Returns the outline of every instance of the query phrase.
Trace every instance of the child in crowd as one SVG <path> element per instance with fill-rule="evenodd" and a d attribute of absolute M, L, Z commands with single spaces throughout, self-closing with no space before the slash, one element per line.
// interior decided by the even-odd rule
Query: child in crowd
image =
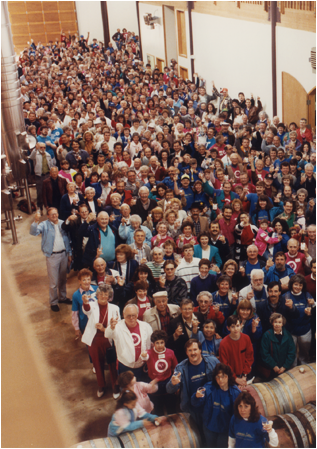
<path fill-rule="evenodd" d="M 246 387 L 248 375 L 251 373 L 251 369 L 254 361 L 254 357 L 252 344 L 249 336 L 241 332 L 241 324 L 238 315 L 231 315 L 227 320 L 227 327 L 230 333 L 221 342 L 219 348 L 219 360 L 223 363 L 231 367 L 235 380 L 239 387 Z"/>
<path fill-rule="evenodd" d="M 281 235 L 277 237 L 269 237 L 268 233 L 273 232 L 273 229 L 269 227 L 269 223 L 267 219 L 262 219 L 260 222 L 259 229 L 254 243 L 257 247 L 259 252 L 259 256 L 262 256 L 266 261 L 270 255 L 270 253 L 267 248 L 268 248 L 268 245 L 273 245 L 283 239 Z"/>
<path fill-rule="evenodd" d="M 222 339 L 216 332 L 216 323 L 212 320 L 208 319 L 203 323 L 202 331 L 198 330 L 197 335 L 192 334 L 192 338 L 197 338 L 202 344 L 202 355 L 210 355 L 218 357 L 219 355 L 219 347 Z"/>
<path fill-rule="evenodd" d="M 146 352 L 141 353 L 141 358 L 147 362 L 148 371 L 148 375 L 152 382 L 157 382 L 157 394 L 151 396 L 151 398 L 155 404 L 155 408 L 157 412 L 162 412 L 158 414 L 163 414 L 163 407 L 165 400 L 166 390 L 166 386 L 170 379 L 178 362 L 173 350 L 166 348 L 166 343 L 168 339 L 168 336 L 166 332 L 162 330 L 155 330 L 151 336 L 151 342 L 153 343 L 153 347 Z"/>
<path fill-rule="evenodd" d="M 153 415 L 144 411 L 142 408 L 138 407 L 137 403 L 138 399 L 136 395 L 133 391 L 128 390 L 124 390 L 121 395 L 117 402 L 116 410 L 112 417 L 108 427 L 108 437 L 115 437 L 123 433 L 127 432 L 131 432 L 135 430 L 140 428 L 145 427 L 147 422 L 159 422 L 157 415 Z"/>
<path fill-rule="evenodd" d="M 135 393 L 137 397 L 137 406 L 143 409 L 150 414 L 154 407 L 148 395 L 157 392 L 158 388 L 156 379 L 154 379 L 149 383 L 141 382 L 137 382 L 136 378 L 132 371 L 125 371 L 119 375 L 118 379 L 118 383 L 119 387 L 123 390 L 129 390 Z"/>

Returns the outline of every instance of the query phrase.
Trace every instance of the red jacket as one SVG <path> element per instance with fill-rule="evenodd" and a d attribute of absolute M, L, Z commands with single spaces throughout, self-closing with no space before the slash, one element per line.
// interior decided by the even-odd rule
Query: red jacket
<path fill-rule="evenodd" d="M 207 316 L 207 320 L 213 320 L 219 327 L 225 320 L 225 318 L 222 312 L 220 310 L 217 315 L 215 314 L 213 306 L 211 306 L 209 310 L 209 312 Z M 200 306 L 197 306 L 194 308 L 194 312 L 200 312 L 199 307 Z"/>
<path fill-rule="evenodd" d="M 220 362 L 225 364 L 231 367 L 233 373 L 235 378 L 243 374 L 248 374 L 251 372 L 251 368 L 254 361 L 253 347 L 249 336 L 245 334 L 241 333 L 239 340 L 233 340 L 229 335 L 224 338 L 220 343 L 219 350 L 219 358 Z"/>
<path fill-rule="evenodd" d="M 303 144 L 303 137 L 305 137 L 306 141 L 312 142 L 312 135 L 311 130 L 306 127 L 305 132 L 306 133 L 302 133 L 299 127 L 296 131 L 297 133 L 297 137 L 299 141 Z"/>
<path fill-rule="evenodd" d="M 122 204 L 124 203 L 130 205 L 132 198 L 132 194 L 130 190 L 125 190 L 124 193 L 124 202 L 123 200 Z M 106 206 L 111 205 L 111 202 L 110 197 L 112 193 L 117 193 L 116 188 L 113 192 L 111 191 L 108 195 L 105 204 Z"/>

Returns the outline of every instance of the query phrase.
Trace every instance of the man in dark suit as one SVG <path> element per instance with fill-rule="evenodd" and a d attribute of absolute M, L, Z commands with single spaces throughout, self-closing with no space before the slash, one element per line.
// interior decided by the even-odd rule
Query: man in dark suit
<path fill-rule="evenodd" d="M 84 238 L 88 231 L 88 227 L 96 222 L 96 214 L 89 212 L 88 208 L 86 204 L 80 204 L 79 207 L 79 215 L 70 215 L 62 225 L 62 229 L 69 233 L 72 248 L 74 265 L 73 266 L 74 272 L 83 268 L 82 261 L 83 254 L 85 245 L 84 244 Z"/>
<path fill-rule="evenodd" d="M 43 181 L 42 193 L 43 199 L 43 203 L 46 209 L 49 209 L 50 207 L 54 207 L 59 210 L 61 198 L 66 193 L 66 189 L 67 183 L 66 179 L 58 176 L 58 171 L 59 173 L 58 167 L 52 167 L 50 170 L 50 176 Z"/>
<path fill-rule="evenodd" d="M 204 319 L 203 315 L 199 312 L 193 313 L 194 307 L 193 302 L 189 299 L 183 299 L 180 305 L 181 310 L 181 314 L 170 322 L 169 330 L 168 332 L 169 338 L 167 343 L 167 347 L 173 350 L 179 363 L 187 358 L 186 352 L 184 347 L 186 342 L 191 338 L 193 330 L 195 334 L 199 326 L 202 326 Z"/>

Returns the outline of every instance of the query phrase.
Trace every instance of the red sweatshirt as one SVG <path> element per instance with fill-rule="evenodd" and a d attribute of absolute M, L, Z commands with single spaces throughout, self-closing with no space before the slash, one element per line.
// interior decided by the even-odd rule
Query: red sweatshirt
<path fill-rule="evenodd" d="M 248 374 L 251 372 L 251 368 L 254 361 L 253 347 L 249 336 L 245 334 L 241 333 L 239 340 L 233 340 L 229 335 L 224 338 L 220 343 L 219 350 L 219 361 L 231 367 L 234 374 L 234 378 L 243 374 Z"/>
<path fill-rule="evenodd" d="M 147 361 L 148 370 L 148 374 L 151 380 L 158 379 L 158 381 L 162 381 L 168 379 L 173 374 L 174 370 L 178 363 L 178 362 L 174 353 L 171 349 L 167 349 L 162 353 L 157 353 L 153 347 L 152 349 L 147 351 L 149 358 Z"/>

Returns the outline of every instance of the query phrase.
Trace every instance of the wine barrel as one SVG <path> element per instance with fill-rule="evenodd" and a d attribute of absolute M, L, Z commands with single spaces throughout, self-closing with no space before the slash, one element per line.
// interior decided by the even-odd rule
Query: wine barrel
<path fill-rule="evenodd" d="M 85 441 L 71 447 L 78 448 L 120 448 L 122 447 L 121 443 L 119 439 L 115 437 L 107 437 L 109 438 L 104 438 L 89 440 Z"/>
<path fill-rule="evenodd" d="M 119 435 L 118 438 L 105 438 L 86 441 L 78 444 L 72 447 L 81 448 L 95 447 L 98 448 L 105 447 L 142 448 L 198 448 L 202 447 L 199 433 L 196 425 L 189 414 L 183 413 L 165 416 L 159 427 L 151 424 L 146 428 L 143 427 L 132 432 L 127 432 Z"/>
<path fill-rule="evenodd" d="M 261 414 L 265 416 L 281 415 L 287 413 L 292 413 L 301 408 L 310 402 L 316 401 L 316 364 L 309 364 L 296 367 L 282 374 L 269 382 L 259 383 L 250 385 L 245 388 L 254 398 Z"/>
<path fill-rule="evenodd" d="M 145 429 L 144 427 L 131 432 L 129 432 L 119 435 L 123 448 L 197 448 L 202 447 L 198 431 L 195 424 L 190 415 L 181 413 L 179 414 L 169 415 L 165 417 L 160 426 L 156 427 L 154 424 L 149 428 Z"/>
<path fill-rule="evenodd" d="M 301 448 L 316 448 L 316 405 L 311 402 L 293 413 L 284 414 L 268 418 L 273 421 L 273 427 L 278 435 L 280 448 L 292 448 L 296 447 Z"/>

